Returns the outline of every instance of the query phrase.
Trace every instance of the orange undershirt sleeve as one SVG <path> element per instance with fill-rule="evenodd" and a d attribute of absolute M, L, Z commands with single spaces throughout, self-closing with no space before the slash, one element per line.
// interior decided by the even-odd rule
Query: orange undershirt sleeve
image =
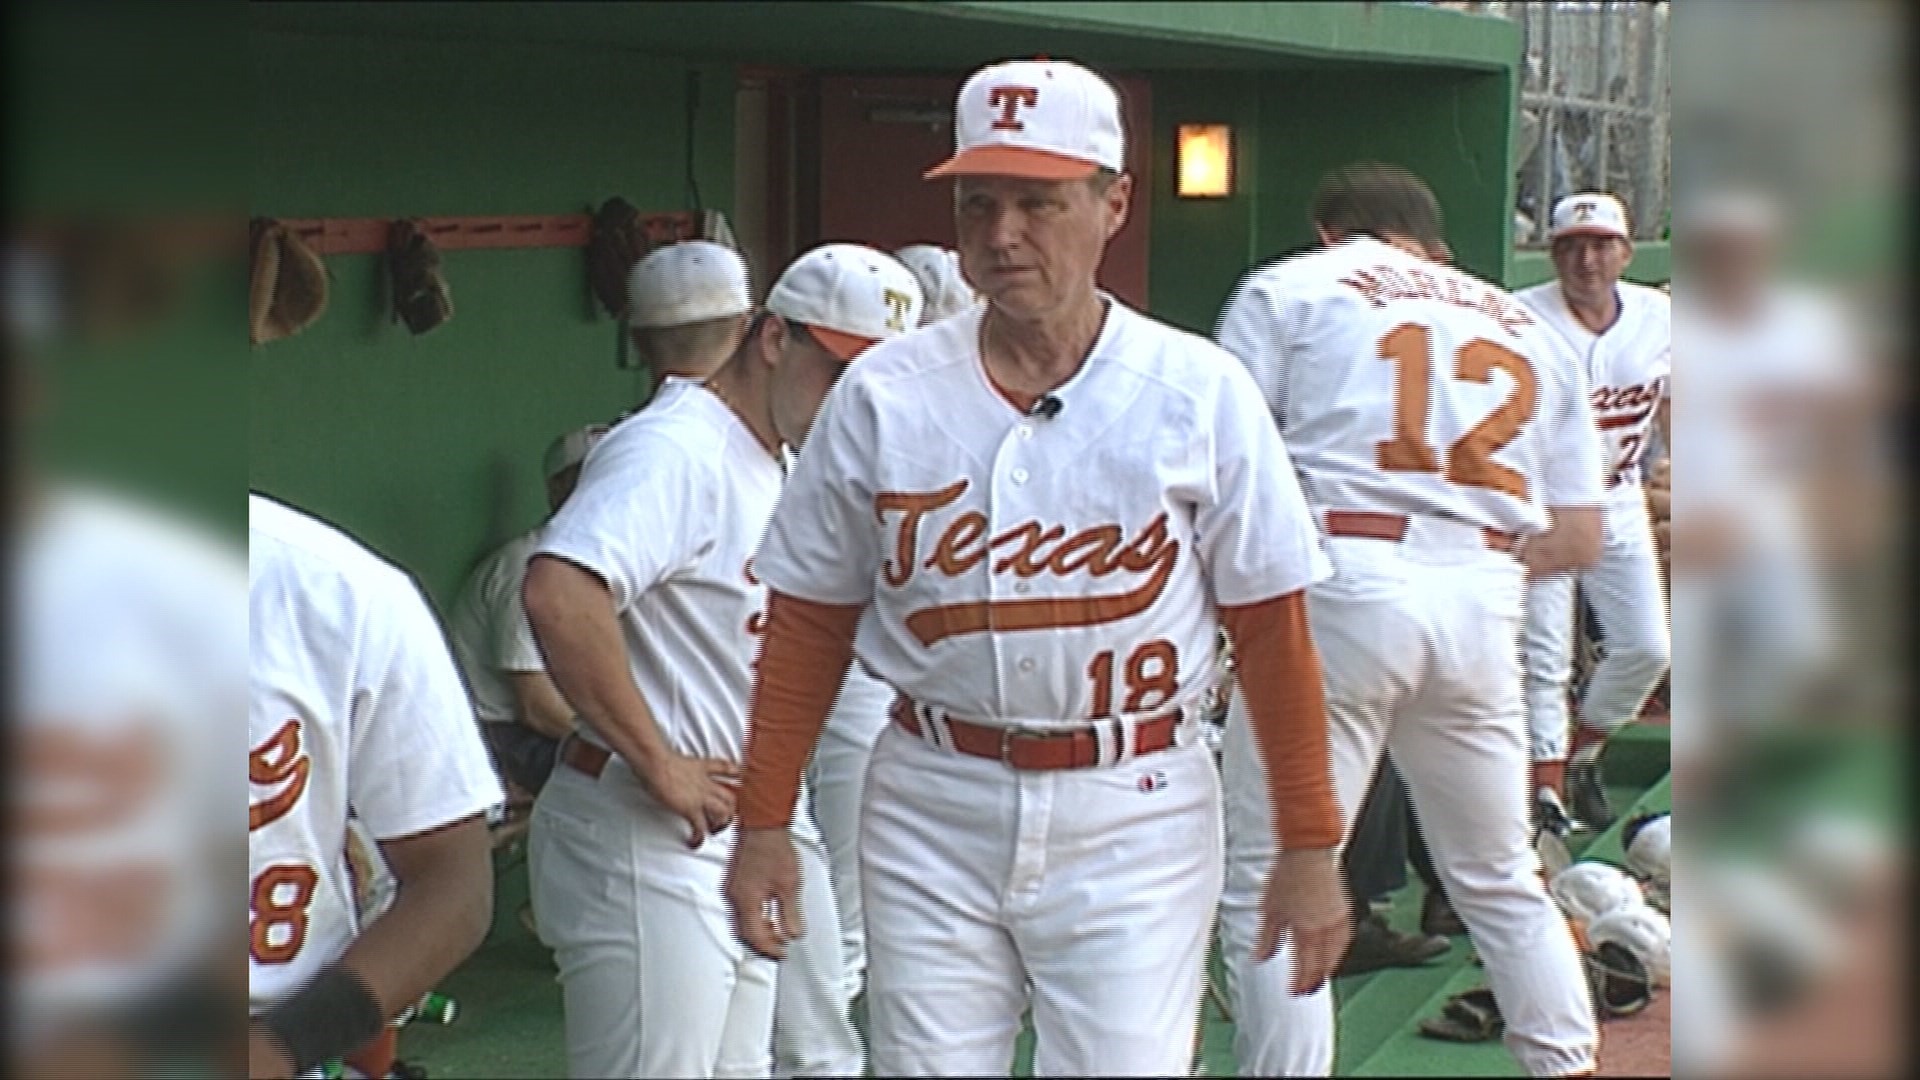
<path fill-rule="evenodd" d="M 1282 850 L 1307 850 L 1334 847 L 1342 837 L 1341 819 L 1333 788 L 1330 739 L 1320 664 L 1308 625 L 1304 591 L 1296 591 L 1268 601 L 1219 609 L 1233 646 L 1237 676 L 1247 707 L 1252 732 L 1267 773 L 1274 822 Z"/>
<path fill-rule="evenodd" d="M 768 614 L 749 707 L 749 722 L 742 781 L 736 808 L 741 828 L 785 828 L 791 823 L 803 771 L 817 743 L 852 660 L 854 635 L 865 605 L 834 605 L 815 603 L 770 590 Z"/>

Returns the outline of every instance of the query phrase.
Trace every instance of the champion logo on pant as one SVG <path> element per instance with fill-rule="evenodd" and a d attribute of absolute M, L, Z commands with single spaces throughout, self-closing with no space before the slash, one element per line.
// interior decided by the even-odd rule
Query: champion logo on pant
<path fill-rule="evenodd" d="M 1149 773 L 1142 774 L 1137 783 L 1137 789 L 1143 793 L 1149 793 L 1161 790 L 1168 786 L 1169 781 L 1164 771 L 1155 770 Z"/>

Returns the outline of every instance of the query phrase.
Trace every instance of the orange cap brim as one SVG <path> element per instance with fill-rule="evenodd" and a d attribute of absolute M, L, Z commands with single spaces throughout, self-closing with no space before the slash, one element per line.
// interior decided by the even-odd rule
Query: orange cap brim
<path fill-rule="evenodd" d="M 922 174 L 924 179 L 969 175 L 992 175 L 1050 181 L 1081 180 L 1092 176 L 1100 167 L 1094 162 L 1038 149 L 1001 145 L 986 145 L 967 149 Z"/>
<path fill-rule="evenodd" d="M 826 349 L 844 362 L 851 362 L 867 349 L 877 343 L 875 340 L 810 324 L 804 324 L 809 333 Z"/>

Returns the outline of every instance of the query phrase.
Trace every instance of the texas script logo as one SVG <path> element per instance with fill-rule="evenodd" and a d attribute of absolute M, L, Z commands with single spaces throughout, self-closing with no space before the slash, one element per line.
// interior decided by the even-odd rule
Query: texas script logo
<path fill-rule="evenodd" d="M 1044 575 L 1066 576 L 1083 570 L 1096 579 L 1122 572 L 1149 575 L 1133 589 L 1108 594 L 1013 600 L 979 600 L 923 608 L 907 616 L 905 626 L 924 647 L 950 637 L 988 630 L 1031 630 L 1088 626 L 1121 620 L 1146 610 L 1159 600 L 1178 560 L 1180 543 L 1170 535 L 1164 511 L 1128 538 L 1120 524 L 1104 524 L 1083 529 L 1068 536 L 1066 528 L 1029 519 L 988 538 L 987 516 L 975 509 L 959 514 L 946 525 L 923 558 L 920 549 L 921 526 L 929 514 L 955 503 L 971 484 L 966 478 L 932 492 L 882 492 L 875 497 L 876 512 L 883 522 L 896 513 L 893 551 L 883 566 L 882 581 L 891 588 L 904 589 L 922 570 L 956 578 L 994 557 L 990 573 L 1028 579 Z"/>

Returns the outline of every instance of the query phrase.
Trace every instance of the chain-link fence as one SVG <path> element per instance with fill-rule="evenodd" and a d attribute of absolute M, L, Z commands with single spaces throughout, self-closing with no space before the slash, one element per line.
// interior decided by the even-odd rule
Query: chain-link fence
<path fill-rule="evenodd" d="M 1522 248 L 1545 245 L 1550 208 L 1557 198 L 1580 190 L 1607 190 L 1627 201 L 1636 238 L 1657 239 L 1666 233 L 1670 198 L 1669 3 L 1628 2 L 1451 3 L 1445 6 L 1508 18 L 1519 23 L 1524 35 L 1522 86 L 1517 132 L 1517 188 L 1514 243 Z"/>

